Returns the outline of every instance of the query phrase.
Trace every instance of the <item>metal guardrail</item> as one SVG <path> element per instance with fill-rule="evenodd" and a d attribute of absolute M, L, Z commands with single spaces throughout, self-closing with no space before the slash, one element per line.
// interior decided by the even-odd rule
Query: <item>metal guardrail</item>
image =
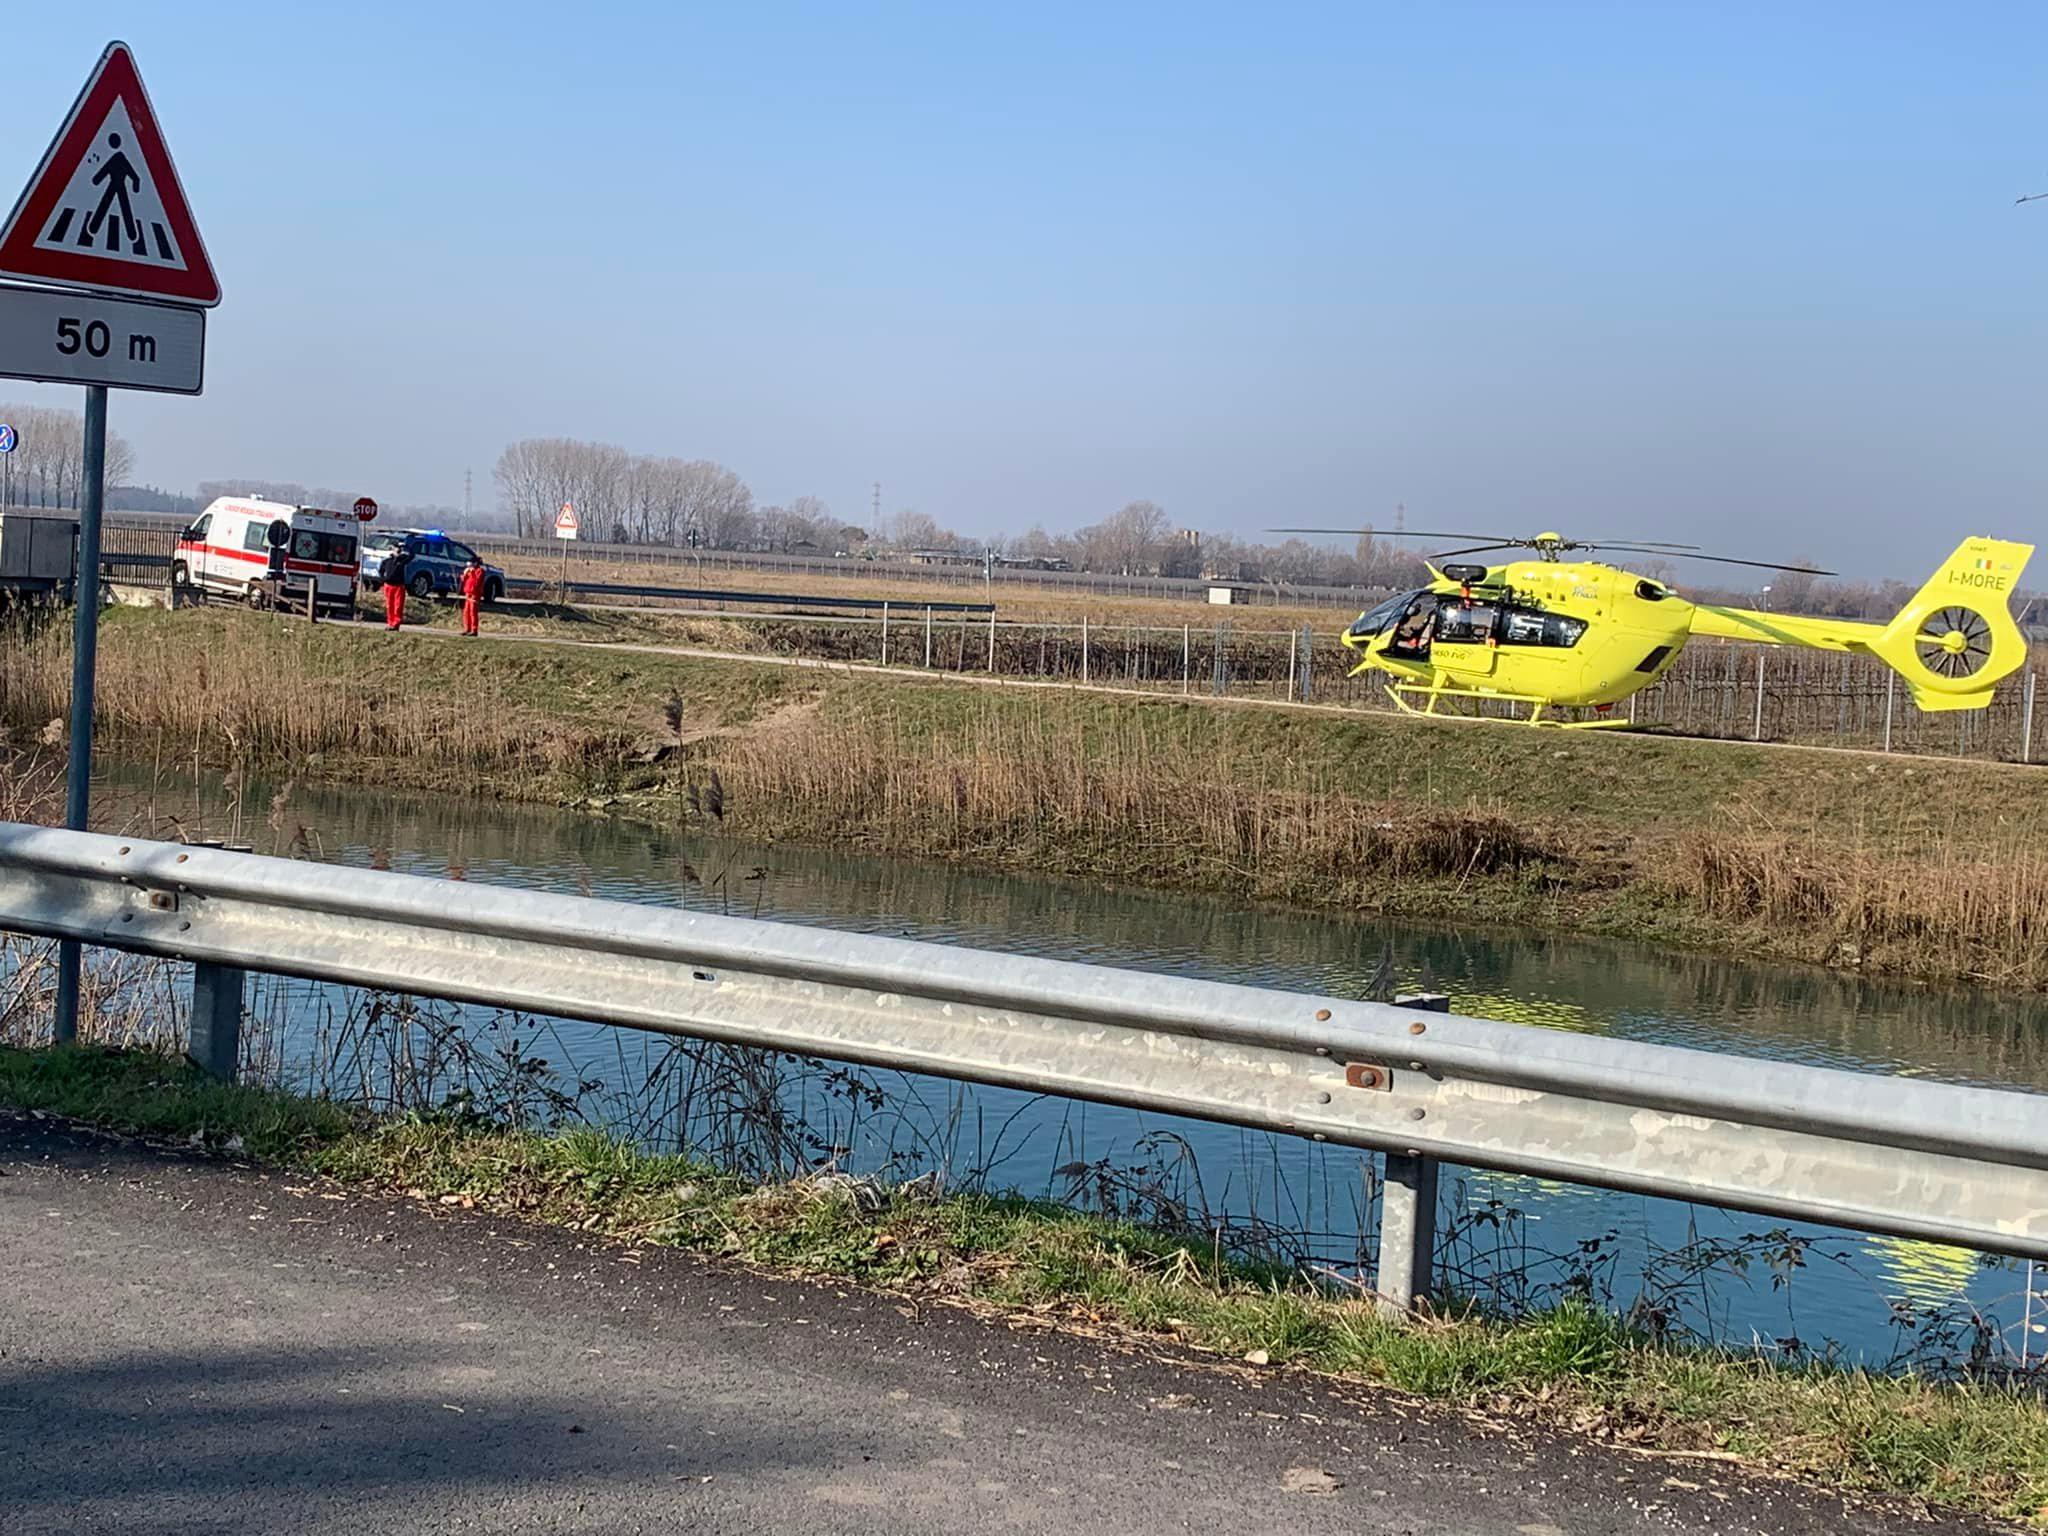
<path fill-rule="evenodd" d="M 757 921 L 0 823 L 0 928 L 196 962 L 192 1054 L 224 1076 L 235 1069 L 245 970 L 252 969 L 773 1049 L 1178 1114 L 1388 1152 L 1378 1288 L 1384 1304 L 1403 1308 L 1427 1286 L 1437 1159 L 2037 1258 L 2048 1258 L 2048 1098 L 1750 1059 L 1364 1002 Z"/>

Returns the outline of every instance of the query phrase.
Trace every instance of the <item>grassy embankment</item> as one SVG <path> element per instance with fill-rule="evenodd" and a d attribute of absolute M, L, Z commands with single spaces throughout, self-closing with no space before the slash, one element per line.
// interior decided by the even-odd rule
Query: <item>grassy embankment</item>
<path fill-rule="evenodd" d="M 1943 1383 L 1814 1366 L 1790 1367 L 1654 1343 L 1599 1312 L 1573 1303 L 1511 1324 L 1474 1315 L 1390 1326 L 1363 1297 L 1334 1294 L 1287 1272 L 1222 1259 L 1206 1241 L 1123 1225 L 1009 1197 L 888 1190 L 834 1176 L 763 1188 L 679 1159 L 642 1154 L 590 1130 L 552 1136 L 437 1118 L 374 1119 L 331 1102 L 211 1083 L 187 1065 L 150 1052 L 0 1050 L 0 1102 L 172 1140 L 234 1147 L 242 1156 L 353 1186 L 593 1232 L 601 1240 L 684 1248 L 734 1261 L 844 1280 L 923 1298 L 1033 1313 L 1043 1322 L 1163 1337 L 1230 1360 L 1324 1372 L 1496 1414 L 1511 1413 L 1642 1449 L 1751 1464 L 1853 1487 L 2027 1519 L 2048 1520 L 2048 1402 L 2016 1383 Z"/>
<path fill-rule="evenodd" d="M 1475 725 L 792 669 L 672 655 L 357 634 L 234 612 L 111 614 L 100 645 L 101 727 L 109 749 L 171 764 L 227 765 L 589 806 L 653 818 L 704 817 L 714 797 L 736 833 L 1140 882 L 1308 906 L 1395 910 L 1423 918 L 1509 921 L 2035 990 L 2048 982 L 2048 774 L 1995 765 L 1604 734 L 1539 733 Z M 56 629 L 0 646 L 0 716 L 20 745 L 64 713 L 67 638 Z"/>

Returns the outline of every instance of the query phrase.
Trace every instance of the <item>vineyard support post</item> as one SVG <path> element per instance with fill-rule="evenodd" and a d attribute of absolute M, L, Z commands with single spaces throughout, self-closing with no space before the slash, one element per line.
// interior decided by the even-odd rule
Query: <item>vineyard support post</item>
<path fill-rule="evenodd" d="M 2022 708 L 2020 762 L 2031 763 L 2031 757 L 2038 675 L 2030 670 L 2024 676 L 2022 690 Z"/>

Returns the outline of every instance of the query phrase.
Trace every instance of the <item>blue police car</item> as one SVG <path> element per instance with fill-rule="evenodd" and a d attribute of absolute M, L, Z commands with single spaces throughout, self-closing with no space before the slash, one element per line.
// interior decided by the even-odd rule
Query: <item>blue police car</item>
<path fill-rule="evenodd" d="M 359 582 L 368 591 L 382 590 L 381 569 L 387 557 L 402 545 L 408 560 L 407 588 L 411 596 L 422 598 L 432 595 L 451 596 L 459 593 L 462 575 L 474 553 L 472 548 L 453 539 L 438 530 L 400 529 L 375 531 L 364 539 L 359 569 Z M 501 568 L 485 563 L 484 600 L 494 603 L 504 597 L 505 577 Z"/>

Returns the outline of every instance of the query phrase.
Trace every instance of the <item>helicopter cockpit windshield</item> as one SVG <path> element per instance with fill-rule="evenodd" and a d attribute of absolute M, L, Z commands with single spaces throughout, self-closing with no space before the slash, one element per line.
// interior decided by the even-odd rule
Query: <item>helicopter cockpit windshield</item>
<path fill-rule="evenodd" d="M 1429 589 L 1419 589 L 1390 597 L 1360 615 L 1349 628 L 1349 635 L 1355 639 L 1366 639 L 1376 636 L 1409 612 L 1412 605 L 1427 599 L 1433 600 Z"/>
<path fill-rule="evenodd" d="M 1350 634 L 1357 638 L 1370 638 L 1391 631 L 1383 648 L 1384 655 L 1417 661 L 1426 658 L 1437 626 L 1439 599 L 1432 590 L 1425 588 L 1394 596 L 1363 614 L 1351 625 Z"/>

